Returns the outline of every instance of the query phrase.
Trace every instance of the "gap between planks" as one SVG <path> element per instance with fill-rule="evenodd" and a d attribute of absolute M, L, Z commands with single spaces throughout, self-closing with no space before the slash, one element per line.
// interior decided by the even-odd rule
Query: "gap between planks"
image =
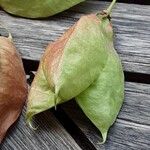
<path fill-rule="evenodd" d="M 125 76 L 125 81 L 135 82 L 140 83 L 150 84 L 150 80 L 148 79 L 150 79 L 150 75 L 148 74 L 140 73 L 126 72 L 127 71 L 124 72 Z M 26 74 L 32 74 L 32 71 L 37 71 L 39 65 L 39 61 L 29 60 L 25 59 L 21 59 L 23 60 L 23 63 Z"/>
<path fill-rule="evenodd" d="M 125 147 L 127 148 L 126 146 L 133 146 L 134 145 L 135 146 L 135 144 L 137 144 L 134 138 L 134 143 L 132 143 L 128 141 L 129 143 L 128 143 L 126 145 L 125 144 L 124 145 L 121 143 L 122 141 L 120 143 L 119 142 L 118 143 L 115 141 L 112 140 L 112 142 L 114 142 L 113 145 L 115 145 L 117 149 L 117 145 L 121 145 L 124 149 Z M 126 121 L 121 121 L 118 119 L 118 122 L 117 123 L 119 122 L 119 123 L 121 123 L 119 124 L 120 125 L 120 124 L 125 124 Z M 88 133 L 86 133 L 91 131 L 88 131 L 89 129 L 87 129 L 87 131 L 83 131 L 83 129 L 81 128 L 82 131 L 86 134 L 88 135 Z M 148 145 L 148 143 L 145 144 L 142 144 L 142 146 L 144 145 L 145 146 L 145 148 L 148 148 L 146 147 Z M 128 127 L 128 123 L 127 124 L 126 126 L 128 130 L 129 127 Z M 143 134 L 145 133 L 147 135 L 149 134 L 145 132 Z M 91 139 L 90 140 L 92 143 L 93 141 L 91 141 Z M 140 74 L 140 75 L 143 75 L 143 74 Z M 125 136 L 126 136 L 126 133 L 125 133 Z M 144 136 L 144 139 L 146 136 Z M 146 142 L 147 142 L 147 139 L 146 139 Z M 35 65 L 37 67 L 37 65 Z M 148 138 L 149 136 L 147 136 Z M 94 145 L 95 143 L 93 143 Z M 111 138 L 110 141 L 111 141 Z M 135 75 L 136 73 L 134 75 Z M 106 146 L 106 147 L 108 147 Z M 74 8 L 73 8 L 74 9 Z M 56 18 L 57 18 L 57 17 Z M 30 61 L 31 62 L 31 61 Z M 148 61 L 147 62 L 148 62 Z M 31 70 L 32 70 L 32 69 Z M 29 70 L 30 71 L 30 70 Z M 145 74 L 144 74 L 145 75 Z M 147 76 L 148 77 L 148 76 Z M 128 122 L 128 121 L 127 121 Z M 133 124 L 132 124 L 133 125 Z M 135 125 L 135 124 L 134 124 Z M 92 131 L 91 132 L 92 132 Z M 117 132 L 117 131 L 116 131 Z M 121 132 L 122 133 L 122 132 Z M 140 135 L 140 134 L 139 135 Z M 97 136 L 97 135 L 96 136 Z M 98 135 L 99 136 L 99 135 Z M 89 137 L 89 136 L 88 137 Z M 143 138 L 143 137 L 142 137 Z M 94 139 L 94 138 L 93 139 Z M 139 139 L 138 139 L 139 140 Z M 116 144 L 117 143 L 117 144 Z M 116 144 L 116 145 L 115 145 Z"/>
<path fill-rule="evenodd" d="M 118 149 L 126 150 L 129 146 L 132 149 L 142 149 L 147 150 L 150 145 L 149 141 L 150 135 L 150 119 L 149 121 L 150 115 L 150 100 L 149 102 L 150 96 L 150 85 L 146 85 L 146 84 L 126 82 L 125 89 L 125 100 L 123 104 L 123 106 L 117 120 L 113 126 L 110 129 L 107 142 L 103 145 L 98 144 L 98 143 L 101 139 L 100 137 L 100 133 L 89 120 L 73 100 L 71 101 L 58 106 L 57 110 L 56 112 L 53 108 L 52 111 L 55 116 L 74 139 L 79 145 L 82 149 L 89 150 L 87 149 L 92 150 L 93 148 L 90 147 L 94 146 L 95 148 L 94 149 L 104 149 L 109 150 L 110 148 L 115 150 Z M 34 77 L 33 73 L 30 78 L 32 79 L 29 81 L 32 81 Z"/>
<path fill-rule="evenodd" d="M 34 125 L 37 127 L 38 125 L 38 130 L 34 130 L 30 128 L 26 124 L 25 120 L 25 116 L 26 106 L 24 106 L 24 108 L 20 118 L 17 121 L 9 130 L 7 133 L 6 137 L 3 141 L 0 147 L 1 150 L 43 150 L 61 150 L 82 150 L 79 146 L 74 140 L 63 127 L 55 117 L 49 110 L 42 113 L 38 115 L 34 121 Z"/>
<path fill-rule="evenodd" d="M 31 60 L 39 60 L 41 57 L 49 41 L 53 41 L 56 39 L 82 16 L 82 15 L 90 13 L 94 13 L 105 8 L 111 3 L 99 1 L 86 1 L 64 12 L 49 18 L 41 20 L 34 20 L 15 17 L 7 14 L 1 10 L 0 12 L 1 18 L 0 16 L 0 21 L 4 23 L 10 30 L 14 38 L 14 41 L 23 58 Z M 115 32 L 116 37 L 115 42 L 115 47 L 122 61 L 125 71 L 137 73 L 150 74 L 150 31 L 149 27 L 150 21 L 150 7 L 146 5 L 126 4 L 121 3 L 117 3 L 116 7 L 113 10 L 112 16 L 112 20 Z"/>
<path fill-rule="evenodd" d="M 110 128 L 108 135 L 108 139 L 104 145 L 97 144 L 101 140 L 100 135 L 100 133 L 94 126 L 91 122 L 84 114 L 78 106 L 73 100 L 60 106 L 62 110 L 60 111 L 59 115 L 61 115 L 63 111 L 80 129 L 88 138 L 93 145 L 94 145 L 97 150 L 101 149 L 108 150 L 124 150 L 129 149 L 138 150 L 136 149 L 145 150 L 149 150 L 150 144 L 150 108 L 150 85 L 141 84 L 137 83 L 126 82 L 125 99 L 121 110 L 114 125 Z"/>

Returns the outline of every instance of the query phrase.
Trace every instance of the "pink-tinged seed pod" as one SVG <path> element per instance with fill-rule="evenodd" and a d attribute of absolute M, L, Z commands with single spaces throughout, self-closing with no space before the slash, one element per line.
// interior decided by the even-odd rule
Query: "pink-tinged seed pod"
<path fill-rule="evenodd" d="M 18 52 L 16 50 L 15 46 L 11 40 L 11 38 L 2 37 L 1 35 L 0 40 L 0 144 L 3 139 L 9 127 L 16 121 L 20 114 L 24 103 L 26 99 L 27 94 L 27 90 L 26 77 L 23 67 L 22 61 L 20 57 Z"/>
<path fill-rule="evenodd" d="M 77 101 L 78 104 L 85 114 L 100 131 L 103 139 L 102 142 L 103 144 L 106 140 L 108 131 L 111 125 L 114 123 L 122 105 L 124 97 L 124 76 L 122 67 L 121 62 L 114 48 L 113 41 L 113 29 L 110 20 L 110 12 L 116 0 L 113 1 L 107 10 L 103 11 L 100 13 L 87 15 L 80 18 L 78 22 L 62 35 L 63 36 L 54 42 L 49 44 L 42 58 L 36 75 L 31 87 L 28 98 L 27 116 L 27 120 L 28 124 L 32 126 L 32 118 L 37 114 L 53 107 L 59 104 L 67 101 L 73 98 Z"/>

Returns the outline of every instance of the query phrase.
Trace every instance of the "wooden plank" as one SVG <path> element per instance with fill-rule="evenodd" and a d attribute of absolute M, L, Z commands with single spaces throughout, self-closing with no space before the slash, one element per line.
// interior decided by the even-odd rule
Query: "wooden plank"
<path fill-rule="evenodd" d="M 150 147 L 150 93 L 150 85 L 135 83 L 126 82 L 125 100 L 123 106 L 119 115 L 115 123 L 110 129 L 108 134 L 108 138 L 105 144 L 103 145 L 98 144 L 101 140 L 99 131 L 98 131 L 92 123 L 87 118 L 81 110 L 74 101 L 66 103 L 61 107 L 66 113 L 75 123 L 84 133 L 93 144 L 97 150 L 101 149 L 122 150 L 130 149 L 135 150 L 139 149 L 142 150 L 148 150 Z"/>
<path fill-rule="evenodd" d="M 87 1 L 80 4 L 67 11 L 64 12 L 58 15 L 41 20 L 34 20 L 19 18 L 6 14 L 4 11 L 0 10 L 0 21 L 9 28 L 14 38 L 14 40 L 23 58 L 34 60 L 39 60 L 44 51 L 46 46 L 49 41 L 53 41 L 59 37 L 62 33 L 78 20 L 82 15 L 89 13 L 93 13 L 103 9 L 109 4 L 108 2 L 94 1 Z M 128 4 L 118 3 L 113 11 L 112 18 L 113 23 L 116 35 L 115 46 L 122 60 L 124 67 L 125 71 L 136 72 L 141 73 L 150 74 L 150 27 L 149 29 L 150 21 L 150 7 L 145 5 Z"/>
<path fill-rule="evenodd" d="M 35 123 L 36 127 L 37 125 L 39 126 L 37 130 L 35 131 L 31 129 L 26 125 L 25 120 L 25 109 L 24 107 L 23 113 L 17 122 L 9 131 L 4 142 L 0 145 L 0 149 L 3 150 L 51 150 L 49 149 L 54 150 L 81 150 L 81 149 L 73 139 L 66 131 L 61 125 L 50 111 L 47 111 L 39 115 L 38 116 Z"/>

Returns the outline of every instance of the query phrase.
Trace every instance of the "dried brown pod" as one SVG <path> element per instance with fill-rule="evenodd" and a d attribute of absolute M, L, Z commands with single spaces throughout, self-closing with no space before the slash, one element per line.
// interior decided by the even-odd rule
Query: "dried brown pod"
<path fill-rule="evenodd" d="M 25 72 L 24 71 L 22 61 L 20 57 L 18 52 L 16 50 L 15 46 L 12 41 L 10 37 L 8 38 L 1 36 L 0 37 L 0 144 L 3 139 L 9 127 L 16 121 L 19 116 L 22 109 L 24 103 L 26 99 L 27 93 L 27 88 Z"/>

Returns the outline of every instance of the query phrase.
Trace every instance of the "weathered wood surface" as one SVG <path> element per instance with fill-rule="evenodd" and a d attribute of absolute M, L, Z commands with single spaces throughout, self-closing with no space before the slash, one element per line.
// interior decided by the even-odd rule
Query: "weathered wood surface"
<path fill-rule="evenodd" d="M 61 106 L 61 107 L 87 137 L 96 149 L 115 150 L 124 150 L 129 149 L 148 150 L 150 146 L 150 85 L 146 84 L 132 83 L 127 82 L 126 85 L 126 92 L 124 104 L 116 122 L 109 131 L 107 143 L 103 145 L 99 145 L 100 138 L 100 134 L 96 128 L 92 124 L 74 102 L 70 102 Z M 71 9 L 53 17 L 42 20 L 34 20 L 19 18 L 6 14 L 4 11 L 0 10 L 0 22 L 8 27 L 14 38 L 14 41 L 18 48 L 23 58 L 30 60 L 39 60 L 44 51 L 49 41 L 53 41 L 63 34 L 62 33 L 78 20 L 82 15 L 95 12 L 104 8 L 110 3 L 106 2 L 94 1 L 91 0 L 74 7 Z M 125 71 L 136 72 L 141 73 L 150 74 L 150 7 L 144 5 L 126 4 L 118 3 L 113 11 L 112 19 L 115 30 L 116 36 L 115 46 L 122 60 Z M 5 141 L 0 147 L 3 150 L 28 150 L 33 149 L 38 150 L 61 149 L 59 150 L 73 149 L 78 150 L 80 148 L 73 139 L 66 131 L 51 112 L 47 111 L 46 113 L 41 113 L 36 122 L 40 125 L 38 131 L 33 131 L 26 126 L 24 118 L 24 113 L 16 124 L 11 128 Z"/>
<path fill-rule="evenodd" d="M 85 134 L 93 144 L 97 150 L 104 150 L 102 149 L 109 150 L 126 150 L 130 149 L 135 150 L 149 150 L 150 146 L 150 85 L 135 83 L 126 82 L 125 99 L 123 106 L 119 115 L 115 123 L 110 129 L 106 143 L 103 145 L 98 144 L 101 140 L 99 131 L 94 127 L 94 126 L 87 118 L 75 102 L 69 102 L 65 104 L 63 104 L 62 108 L 66 113 L 75 123 Z"/>
<path fill-rule="evenodd" d="M 115 123 L 111 128 L 108 134 L 108 139 L 104 145 L 100 145 L 99 143 L 101 139 L 100 137 L 100 133 L 88 119 L 77 105 L 73 100 L 65 104 L 61 105 L 61 107 L 73 122 L 77 125 L 90 141 L 94 148 L 98 150 L 102 149 L 107 150 L 124 150 L 129 149 L 138 150 L 136 149 L 143 150 L 148 150 L 150 146 L 150 108 L 150 85 L 143 84 L 137 83 L 126 82 L 125 99 L 123 106 L 119 115 Z M 4 142 L 0 148 L 3 150 L 15 149 L 31 150 L 29 149 L 41 150 L 41 149 L 45 150 L 52 149 L 52 150 L 59 149 L 73 149 L 75 150 L 80 149 L 75 142 L 70 136 L 58 122 L 50 111 L 42 113 L 37 117 L 35 125 L 39 125 L 38 130 L 34 131 L 27 127 L 25 123 L 25 119 L 24 115 L 26 110 L 24 108 L 23 114 L 17 123 L 8 133 L 6 138 Z"/>
<path fill-rule="evenodd" d="M 4 141 L 0 146 L 0 150 L 81 150 L 81 149 L 73 139 L 66 131 L 61 125 L 50 111 L 47 111 L 39 115 L 38 116 L 35 122 L 35 126 L 39 126 L 37 130 L 33 130 L 28 127 L 25 122 L 25 107 L 20 118 L 19 119 L 13 126 L 9 131 Z"/>
<path fill-rule="evenodd" d="M 53 17 L 47 19 L 41 20 L 34 20 L 19 18 L 6 14 L 4 11 L 0 10 L 0 21 L 9 28 L 14 38 L 14 40 L 23 58 L 34 60 L 39 60 L 44 50 L 48 43 L 48 42 L 53 41 L 63 34 L 62 33 L 78 20 L 82 15 L 89 13 L 93 13 L 103 9 L 110 3 L 107 2 L 95 1 L 87 1 L 76 6 L 71 9 Z M 115 46 L 122 60 L 124 67 L 126 71 L 143 73 L 150 74 L 150 14 L 150 7 L 145 5 L 141 5 L 129 4 L 118 3 L 113 11 L 112 17 L 112 21 L 114 26 L 116 35 Z"/>

